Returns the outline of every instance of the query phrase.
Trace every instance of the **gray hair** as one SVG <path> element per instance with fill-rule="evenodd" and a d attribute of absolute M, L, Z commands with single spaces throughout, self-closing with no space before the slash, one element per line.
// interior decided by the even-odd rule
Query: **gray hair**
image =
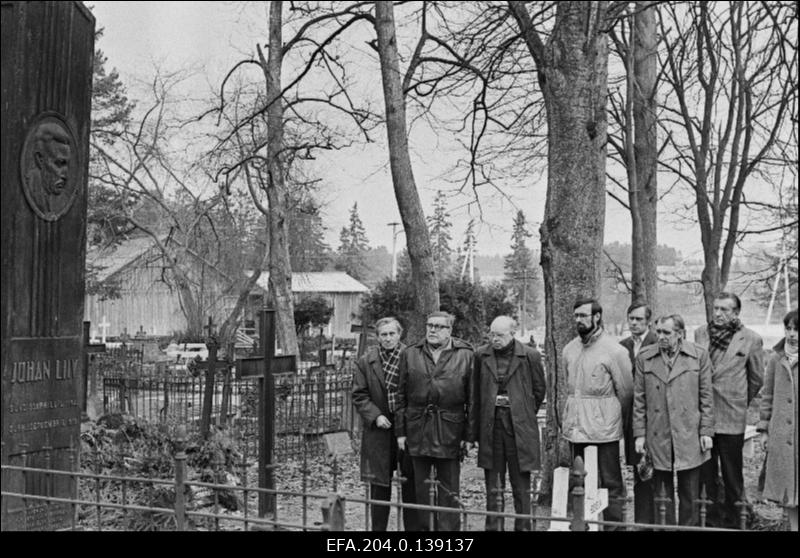
<path fill-rule="evenodd" d="M 452 327 L 455 321 L 455 317 L 451 314 L 447 312 L 443 311 L 435 311 L 430 313 L 427 317 L 428 319 L 433 318 L 445 318 L 447 321 L 447 325 Z"/>
<path fill-rule="evenodd" d="M 375 325 L 376 334 L 380 328 L 387 325 L 395 325 L 399 334 L 402 334 L 403 328 L 399 321 L 395 317 L 389 316 L 390 317 L 385 317 L 378 320 Z"/>
<path fill-rule="evenodd" d="M 680 314 L 670 314 L 668 315 L 664 315 L 658 318 L 655 322 L 660 323 L 669 320 L 673 320 L 673 329 L 681 333 L 681 337 L 685 337 L 686 333 L 685 326 L 685 322 Z"/>

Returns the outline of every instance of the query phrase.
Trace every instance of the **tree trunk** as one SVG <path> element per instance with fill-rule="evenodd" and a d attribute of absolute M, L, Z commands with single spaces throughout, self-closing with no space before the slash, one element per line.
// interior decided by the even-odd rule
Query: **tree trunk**
<path fill-rule="evenodd" d="M 267 155 L 269 170 L 267 193 L 269 206 L 268 224 L 269 238 L 269 295 L 276 310 L 277 345 L 287 354 L 299 355 L 293 315 L 293 304 L 291 284 L 291 266 L 288 247 L 287 212 L 287 196 L 283 158 L 284 136 L 283 107 L 282 99 L 277 98 L 281 93 L 281 75 L 283 54 L 282 33 L 282 2 L 273 0 L 270 4 L 269 21 L 269 48 L 268 59 L 265 63 L 263 54 L 259 48 L 260 61 L 266 78 L 267 99 L 272 101 L 268 108 L 267 115 L 268 134 Z"/>
<path fill-rule="evenodd" d="M 409 153 L 406 120 L 406 109 L 399 64 L 392 2 L 377 1 L 375 25 L 377 35 L 385 104 L 391 170 L 396 199 L 404 228 L 416 294 L 414 321 L 409 324 L 407 338 L 412 343 L 424 336 L 424 324 L 427 314 L 439 309 L 439 298 L 438 279 L 435 272 L 428 228 L 415 182 Z"/>
<path fill-rule="evenodd" d="M 530 52 L 536 62 L 547 114 L 548 140 L 548 179 L 545 212 L 541 230 L 541 262 L 545 287 L 546 328 L 545 347 L 547 366 L 547 425 L 544 443 L 545 452 L 543 463 L 546 488 L 549 492 L 553 467 L 572 464 L 569 449 L 561 437 L 559 412 L 563 407 L 566 397 L 566 380 L 561 357 L 564 346 L 576 335 L 572 314 L 575 299 L 580 295 L 600 296 L 604 229 L 607 126 L 606 104 L 607 94 L 608 36 L 602 29 L 607 2 L 561 2 L 557 4 L 556 19 L 552 33 L 546 44 L 542 43 L 532 25 L 523 2 L 508 2 L 522 31 Z"/>
<path fill-rule="evenodd" d="M 658 307 L 657 292 L 657 260 L 656 256 L 657 242 L 657 159 L 658 155 L 656 109 L 656 90 L 658 71 L 657 49 L 656 8 L 651 6 L 652 2 L 637 2 L 633 25 L 633 39 L 630 43 L 633 50 L 633 63 L 634 85 L 630 93 L 633 97 L 634 149 L 636 182 L 629 185 L 630 191 L 631 212 L 636 214 L 638 226 L 632 237 L 632 300 L 645 300 L 654 311 Z"/>

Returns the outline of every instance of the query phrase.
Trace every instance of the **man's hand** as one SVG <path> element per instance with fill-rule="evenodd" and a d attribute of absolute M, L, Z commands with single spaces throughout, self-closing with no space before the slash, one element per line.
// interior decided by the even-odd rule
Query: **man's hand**
<path fill-rule="evenodd" d="M 705 452 L 713 448 L 713 439 L 709 436 L 701 436 L 700 439 L 701 450 Z"/>
<path fill-rule="evenodd" d="M 761 432 L 759 441 L 763 450 L 766 450 L 768 445 L 769 436 L 767 432 Z"/>
<path fill-rule="evenodd" d="M 406 436 L 398 436 L 397 439 L 398 448 L 403 451 L 407 451 Z"/>
<path fill-rule="evenodd" d="M 639 437 L 635 438 L 635 453 L 640 454 L 644 453 L 645 447 L 645 437 Z"/>
<path fill-rule="evenodd" d="M 376 426 L 379 428 L 385 429 L 389 429 L 392 425 L 388 418 L 383 415 L 380 415 L 376 420 Z"/>

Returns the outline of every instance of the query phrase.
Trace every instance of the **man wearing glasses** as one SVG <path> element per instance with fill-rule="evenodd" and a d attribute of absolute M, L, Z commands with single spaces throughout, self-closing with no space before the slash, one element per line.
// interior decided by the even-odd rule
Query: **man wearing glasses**
<path fill-rule="evenodd" d="M 672 502 L 673 488 L 673 471 L 678 472 L 679 524 L 684 525 L 698 525 L 698 515 L 695 502 L 700 496 L 700 466 L 709 459 L 714 429 L 712 376 L 710 360 L 706 350 L 684 339 L 685 327 L 682 317 L 675 314 L 657 319 L 656 332 L 658 343 L 643 348 L 636 359 L 636 369 L 634 391 L 634 425 L 635 447 L 637 453 L 649 452 L 653 462 L 655 494 L 665 493 L 670 499 L 666 516 L 668 524 L 675 524 L 675 510 Z"/>
<path fill-rule="evenodd" d="M 582 456 L 586 447 L 591 444 L 597 447 L 598 473 L 601 487 L 608 489 L 608 506 L 603 513 L 604 521 L 622 522 L 622 500 L 625 494 L 620 462 L 619 440 L 623 438 L 624 413 L 630 406 L 632 395 L 632 366 L 627 351 L 609 334 L 604 330 L 602 322 L 602 306 L 593 298 L 579 298 L 574 305 L 573 315 L 578 335 L 563 348 L 563 362 L 566 373 L 567 396 L 562 417 L 562 434 L 572 444 L 573 457 Z"/>
<path fill-rule="evenodd" d="M 436 311 L 428 316 L 426 324 L 426 338 L 403 352 L 400 357 L 395 430 L 399 449 L 406 448 L 412 459 L 417 501 L 421 503 L 430 503 L 430 473 L 433 468 L 438 483 L 437 506 L 457 508 L 460 482 L 460 456 L 476 439 L 476 408 L 474 384 L 474 354 L 471 345 L 460 339 L 451 336 L 454 317 L 447 312 Z M 460 529 L 460 516 L 458 512 L 440 512 L 432 518 L 429 512 L 423 511 L 418 516 L 423 529 L 453 531 Z"/>

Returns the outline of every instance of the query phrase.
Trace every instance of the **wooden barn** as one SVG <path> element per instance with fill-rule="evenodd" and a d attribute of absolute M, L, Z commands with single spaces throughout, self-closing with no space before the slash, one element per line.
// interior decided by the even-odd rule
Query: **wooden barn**
<path fill-rule="evenodd" d="M 292 289 L 295 302 L 304 296 L 313 295 L 321 295 L 334 307 L 333 316 L 325 332 L 328 337 L 334 336 L 339 339 L 346 338 L 354 338 L 358 335 L 351 332 L 351 324 L 360 322 L 360 308 L 363 296 L 370 290 L 366 286 L 345 272 L 337 271 L 331 272 L 296 272 L 292 274 Z M 257 289 L 252 295 L 256 296 L 263 296 L 268 290 L 269 273 L 263 273 L 259 279 Z M 258 308 L 260 304 L 256 303 L 251 307 Z"/>
<path fill-rule="evenodd" d="M 107 336 L 116 337 L 126 331 L 131 337 L 141 330 L 149 336 L 175 336 L 185 331 L 187 322 L 180 305 L 180 299 L 162 259 L 150 237 L 127 240 L 113 249 L 88 254 L 87 260 L 96 270 L 96 282 L 113 286 L 118 297 L 106 297 L 101 291 L 85 295 L 85 319 L 92 323 L 91 329 L 93 337 L 100 337 L 104 331 Z M 334 314 L 326 332 L 328 336 L 334 335 L 338 338 L 352 338 L 356 335 L 350 332 L 351 323 L 359 321 L 361 299 L 368 290 L 366 286 L 344 272 L 297 272 L 292 275 L 292 286 L 295 300 L 311 294 L 322 295 L 334 306 Z M 208 297 L 213 301 L 211 313 L 215 323 L 220 324 L 235 303 L 235 297 L 222 295 L 221 287 L 214 285 L 210 277 L 206 277 Z M 268 287 L 268 273 L 263 273 L 252 293 L 242 321 L 248 326 L 254 326 L 254 317 L 262 306 Z"/>

